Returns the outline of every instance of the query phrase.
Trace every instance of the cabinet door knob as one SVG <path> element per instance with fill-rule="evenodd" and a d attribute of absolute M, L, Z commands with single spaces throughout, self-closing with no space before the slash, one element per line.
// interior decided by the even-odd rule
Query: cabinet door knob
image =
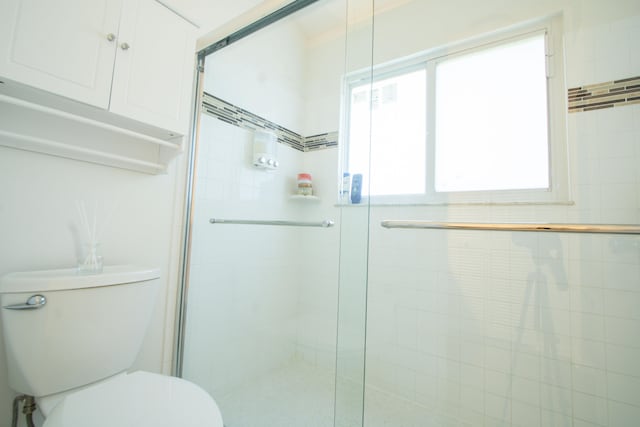
<path fill-rule="evenodd" d="M 127 43 L 125 42 L 120 45 L 120 46 L 122 50 L 128 50 L 130 47 L 131 46 Z"/>
<path fill-rule="evenodd" d="M 106 37 L 109 42 L 111 42 L 115 40 L 116 38 L 115 34 L 111 33 L 108 33 Z"/>

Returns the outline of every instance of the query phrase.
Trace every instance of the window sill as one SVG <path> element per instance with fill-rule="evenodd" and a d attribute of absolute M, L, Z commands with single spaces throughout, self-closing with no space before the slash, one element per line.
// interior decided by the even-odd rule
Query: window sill
<path fill-rule="evenodd" d="M 530 202 L 373 202 L 369 203 L 365 200 L 358 204 L 336 202 L 333 207 L 346 208 L 373 207 L 431 207 L 454 206 L 476 206 L 474 207 L 491 206 L 571 206 L 575 205 L 575 201 L 552 201 Z"/>

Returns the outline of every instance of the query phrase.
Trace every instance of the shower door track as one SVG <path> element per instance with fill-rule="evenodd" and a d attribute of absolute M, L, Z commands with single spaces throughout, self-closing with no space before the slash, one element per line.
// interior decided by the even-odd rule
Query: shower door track
<path fill-rule="evenodd" d="M 267 15 L 214 43 L 200 50 L 197 55 L 204 57 L 221 49 L 252 34 L 257 31 L 270 25 L 318 1 L 319 0 L 295 0 Z"/>
<path fill-rule="evenodd" d="M 640 225 L 602 224 L 564 224 L 558 223 L 554 224 L 540 223 L 478 223 L 456 222 L 440 222 L 416 220 L 382 220 L 380 226 L 390 229 L 400 228 L 405 229 L 434 229 L 457 230 L 511 231 L 536 232 L 551 232 L 574 233 L 599 234 L 619 234 L 640 235 Z"/>

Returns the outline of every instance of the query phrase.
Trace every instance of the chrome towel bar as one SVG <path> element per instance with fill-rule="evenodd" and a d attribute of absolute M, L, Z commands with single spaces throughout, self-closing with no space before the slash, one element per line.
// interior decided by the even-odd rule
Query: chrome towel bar
<path fill-rule="evenodd" d="M 380 226 L 391 229 L 397 228 L 410 229 L 435 229 L 458 230 L 512 231 L 539 232 L 585 233 L 598 234 L 623 234 L 640 235 L 640 225 L 622 225 L 600 224 L 556 224 L 534 223 L 477 223 L 455 222 L 440 222 L 413 220 L 383 220 Z"/>
<path fill-rule="evenodd" d="M 289 221 L 281 220 L 268 220 L 264 221 L 260 220 L 242 220 L 226 219 L 212 218 L 208 221 L 212 224 L 231 224 L 254 225 L 262 225 L 285 226 L 314 227 L 328 228 L 334 226 L 334 221 L 330 220 L 325 220 L 318 222 Z"/>

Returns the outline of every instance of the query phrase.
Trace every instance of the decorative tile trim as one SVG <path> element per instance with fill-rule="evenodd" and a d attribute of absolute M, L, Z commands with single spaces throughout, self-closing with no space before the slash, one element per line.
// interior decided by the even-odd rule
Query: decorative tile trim
<path fill-rule="evenodd" d="M 305 151 L 315 151 L 328 148 L 334 147 L 338 145 L 338 132 L 331 132 L 327 133 L 304 137 L 304 141 Z"/>
<path fill-rule="evenodd" d="M 301 136 L 297 133 L 241 108 L 229 103 L 204 91 L 203 98 L 202 111 L 206 114 L 217 118 L 222 121 L 239 127 L 245 129 L 255 130 L 256 129 L 267 129 L 277 134 L 278 142 L 302 152 L 314 151 L 333 147 L 338 145 L 338 132 L 332 132 L 306 137 Z"/>
<path fill-rule="evenodd" d="M 304 151 L 304 141 L 302 136 L 241 108 L 229 103 L 206 92 L 203 93 L 203 112 L 220 120 L 244 129 L 256 130 L 254 129 L 266 129 L 274 132 L 277 136 L 279 142 L 300 151 Z"/>
<path fill-rule="evenodd" d="M 640 76 L 630 78 L 589 85 L 568 89 L 569 112 L 575 112 L 588 111 L 640 103 Z"/>

